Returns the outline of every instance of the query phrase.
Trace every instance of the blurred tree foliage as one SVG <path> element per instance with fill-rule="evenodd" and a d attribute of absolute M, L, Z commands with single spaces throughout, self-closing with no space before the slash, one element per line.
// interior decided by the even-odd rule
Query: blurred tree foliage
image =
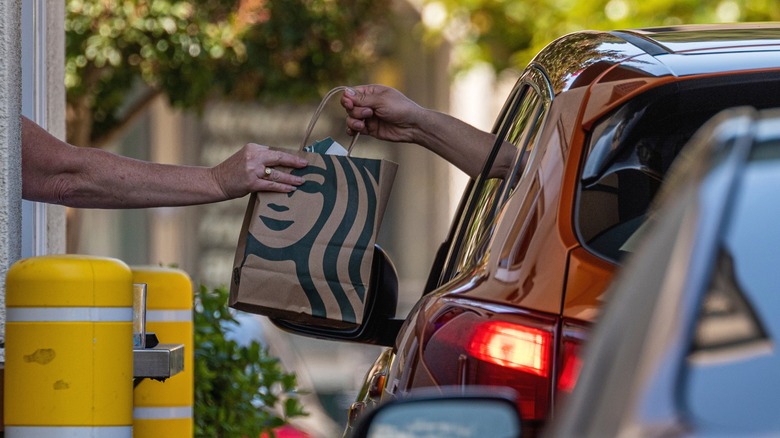
<path fill-rule="evenodd" d="M 422 18 L 426 38 L 433 43 L 445 38 L 455 43 L 456 51 L 454 62 L 456 70 L 467 68 L 477 62 L 488 62 L 498 71 L 509 69 L 522 69 L 541 48 L 556 38 L 574 31 L 588 29 L 601 30 L 700 23 L 775 21 L 780 20 L 780 3 L 776 0 L 424 0 Z"/>
<path fill-rule="evenodd" d="M 158 95 L 165 94 L 173 105 L 188 108 L 198 107 L 211 97 L 220 96 L 234 99 L 295 100 L 318 96 L 326 89 L 349 80 L 373 55 L 374 30 L 378 21 L 386 16 L 387 2 L 366 0 L 66 0 L 66 72 L 68 141 L 74 144 L 100 146 Z"/>

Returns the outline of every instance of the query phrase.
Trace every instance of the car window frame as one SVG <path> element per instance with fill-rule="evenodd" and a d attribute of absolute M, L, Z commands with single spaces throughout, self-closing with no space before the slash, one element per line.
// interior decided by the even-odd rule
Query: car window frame
<path fill-rule="evenodd" d="M 489 224 L 494 224 L 498 213 L 508 200 L 513 190 L 528 174 L 529 164 L 538 150 L 538 143 L 546 115 L 549 110 L 553 96 L 552 89 L 545 74 L 535 66 L 531 66 L 520 77 L 513 88 L 491 132 L 496 134 L 496 140 L 477 178 L 470 180 L 461 202 L 461 206 L 457 216 L 458 220 L 452 230 L 450 242 L 437 285 L 444 284 L 475 263 L 484 252 L 479 251 L 479 246 L 484 245 L 491 233 L 484 233 L 468 248 L 463 248 L 467 233 L 475 222 L 474 217 L 478 212 L 484 188 L 494 179 L 488 176 L 501 148 L 515 122 L 518 111 L 528 96 L 535 96 L 538 100 L 533 117 L 528 118 L 520 136 L 523 140 L 523 147 L 519 148 L 508 171 L 512 177 L 502 179 L 496 191 L 498 199 L 491 208 L 488 219 L 484 221 L 483 231 L 493 228 Z M 460 256 L 469 249 L 478 257 L 465 258 Z M 517 172 L 517 167 L 524 161 L 526 165 L 521 172 Z M 529 134 L 528 127 L 535 127 L 533 133 Z M 525 158 L 530 144 L 530 157 Z"/>

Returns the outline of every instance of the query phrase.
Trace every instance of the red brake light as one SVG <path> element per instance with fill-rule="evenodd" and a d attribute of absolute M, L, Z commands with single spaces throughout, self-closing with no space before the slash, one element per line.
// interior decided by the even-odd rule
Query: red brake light
<path fill-rule="evenodd" d="M 477 385 L 511 387 L 520 394 L 518 407 L 523 418 L 529 420 L 544 420 L 547 416 L 551 402 L 553 373 L 553 353 L 555 342 L 555 319 L 539 316 L 501 315 L 501 320 L 495 315 L 485 315 L 463 310 L 444 313 L 428 327 L 430 334 L 423 346 L 424 370 L 430 373 L 430 378 L 423 371 L 415 376 L 415 385 Z"/>
<path fill-rule="evenodd" d="M 550 364 L 551 333 L 542 330 L 501 321 L 490 321 L 477 326 L 467 349 L 470 355 L 477 359 L 544 377 L 549 376 Z"/>
<path fill-rule="evenodd" d="M 590 328 L 578 322 L 572 321 L 563 321 L 561 357 L 559 360 L 557 385 L 556 403 L 563 403 L 574 388 L 578 379 L 582 365 L 583 344 L 589 335 Z"/>
<path fill-rule="evenodd" d="M 579 374 L 582 364 L 582 359 L 580 356 L 579 345 L 565 342 L 564 344 L 563 359 L 563 364 L 558 383 L 558 390 L 569 393 L 573 390 L 579 376 Z"/>
<path fill-rule="evenodd" d="M 411 381 L 413 386 L 474 385 L 510 387 L 520 394 L 518 407 L 524 420 L 538 421 L 547 419 L 555 393 L 556 403 L 560 403 L 575 385 L 579 373 L 582 345 L 590 330 L 589 326 L 577 321 L 564 320 L 537 314 L 499 314 L 484 312 L 470 311 L 463 307 L 452 306 L 445 311 L 440 312 L 437 318 L 426 325 L 426 333 L 421 347 L 425 366 L 417 367 Z"/>

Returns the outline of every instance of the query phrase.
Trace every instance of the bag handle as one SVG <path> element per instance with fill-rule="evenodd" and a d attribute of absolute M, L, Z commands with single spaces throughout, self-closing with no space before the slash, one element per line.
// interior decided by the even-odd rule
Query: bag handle
<path fill-rule="evenodd" d="M 324 97 L 312 117 L 310 121 L 300 148 L 301 151 L 305 148 L 309 140 L 310 136 L 317 121 L 326 104 L 331 97 L 337 93 L 345 91 L 348 87 L 344 86 L 339 86 L 329 91 Z M 348 151 L 347 155 L 351 155 L 351 151 L 359 136 L 359 133 L 355 133 L 347 150 Z"/>

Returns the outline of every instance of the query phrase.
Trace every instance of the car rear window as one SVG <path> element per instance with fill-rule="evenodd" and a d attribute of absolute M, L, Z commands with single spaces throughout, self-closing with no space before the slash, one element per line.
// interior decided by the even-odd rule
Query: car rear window
<path fill-rule="evenodd" d="M 768 74 L 761 73 L 691 79 L 653 89 L 631 100 L 595 124 L 589 135 L 588 151 L 581 175 L 578 191 L 575 222 L 581 244 L 595 254 L 617 264 L 632 248 L 626 244 L 643 222 L 667 171 L 679 152 L 701 125 L 717 113 L 727 108 L 746 105 L 761 108 L 780 106 L 780 80 L 776 73 Z"/>

